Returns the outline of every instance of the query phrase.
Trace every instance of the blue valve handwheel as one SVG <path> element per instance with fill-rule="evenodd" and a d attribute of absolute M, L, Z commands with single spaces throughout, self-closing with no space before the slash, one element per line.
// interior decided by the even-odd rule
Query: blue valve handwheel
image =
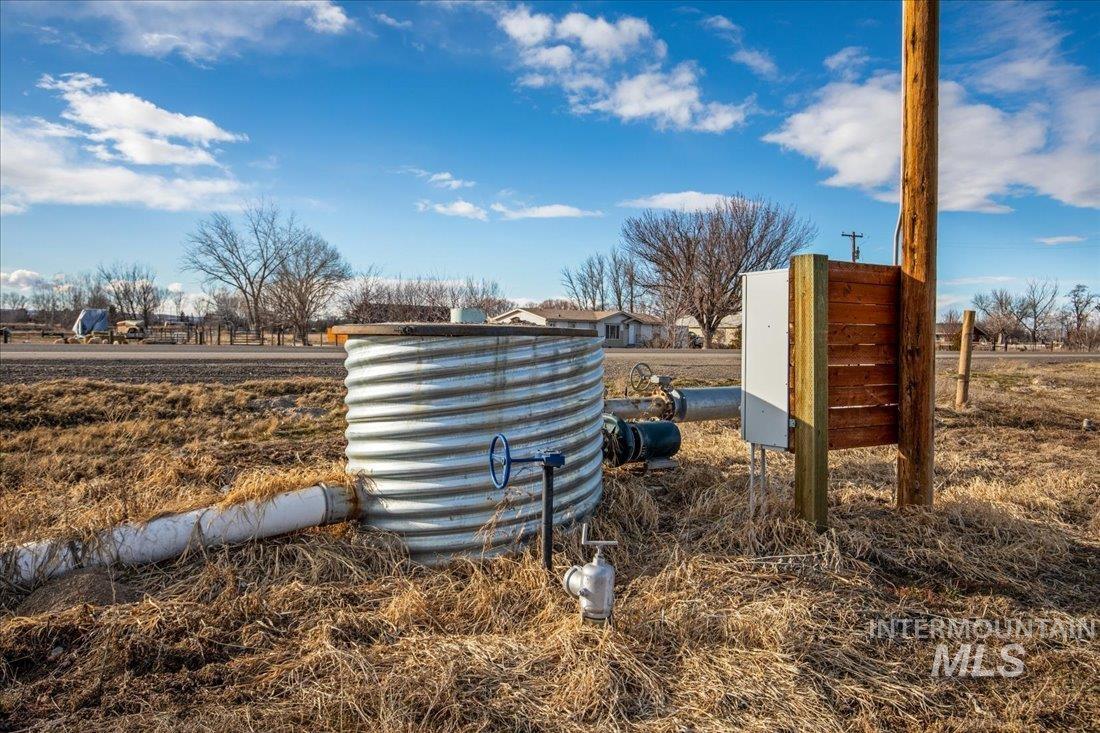
<path fill-rule="evenodd" d="M 505 489 L 509 483 L 511 471 L 512 461 L 509 444 L 504 434 L 500 433 L 493 437 L 490 445 L 489 456 L 489 463 L 491 478 L 494 486 L 499 490 Z M 494 459 L 497 449 L 498 443 L 502 444 L 503 448 L 503 475 L 498 477 L 497 470 Z"/>

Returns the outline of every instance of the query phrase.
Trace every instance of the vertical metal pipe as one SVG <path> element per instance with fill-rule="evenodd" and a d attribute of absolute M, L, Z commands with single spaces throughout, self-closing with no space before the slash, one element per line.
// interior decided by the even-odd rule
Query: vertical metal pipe
<path fill-rule="evenodd" d="M 544 568 L 548 571 L 552 571 L 554 499 L 553 490 L 554 467 L 547 465 L 543 465 L 542 518 L 542 559 Z"/>

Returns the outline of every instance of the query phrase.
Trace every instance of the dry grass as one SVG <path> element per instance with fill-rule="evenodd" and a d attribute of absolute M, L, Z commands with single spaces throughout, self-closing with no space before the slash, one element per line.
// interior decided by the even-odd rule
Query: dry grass
<path fill-rule="evenodd" d="M 609 470 L 593 532 L 622 542 L 611 554 L 619 574 L 616 625 L 606 630 L 579 625 L 574 604 L 528 555 L 429 571 L 404 561 L 392 539 L 345 524 L 116 574 L 144 595 L 141 602 L 20 617 L 11 612 L 20 595 L 6 595 L 0 620 L 0 727 L 51 729 L 289 730 L 294 729 L 434 730 L 976 730 L 1085 729 L 1100 719 L 1098 642 L 1027 641 L 1026 674 L 1016 679 L 932 679 L 933 642 L 874 639 L 868 623 L 881 616 L 1091 619 L 1100 605 L 1100 438 L 1079 428 L 1082 417 L 1100 418 L 1100 369 L 1096 363 L 1034 367 L 996 364 L 975 376 L 974 409 L 958 413 L 946 405 L 950 380 L 941 376 L 937 437 L 937 508 L 900 515 L 892 509 L 892 452 L 886 448 L 834 453 L 830 532 L 818 535 L 788 513 L 792 461 L 778 454 L 769 462 L 777 496 L 765 521 L 746 522 L 746 449 L 729 425 L 686 426 L 682 470 L 654 478 Z M 5 542 L 78 530 L 289 485 L 337 477 L 342 449 L 341 386 L 333 381 L 303 380 L 220 386 L 146 386 L 56 383 L 7 388 L 0 398 L 0 531 Z M 582 560 L 575 537 L 561 537 L 559 566 Z M 296 416 L 289 402 L 328 410 L 320 416 Z"/>

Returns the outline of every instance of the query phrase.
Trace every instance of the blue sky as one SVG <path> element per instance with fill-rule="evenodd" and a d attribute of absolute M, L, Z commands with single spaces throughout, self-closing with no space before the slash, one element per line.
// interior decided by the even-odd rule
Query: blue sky
<path fill-rule="evenodd" d="M 200 284 L 178 266 L 181 244 L 200 216 L 262 195 L 295 212 L 344 252 L 354 267 L 380 266 L 388 275 L 483 276 L 498 279 L 511 297 L 537 299 L 561 295 L 560 268 L 616 244 L 622 220 L 646 206 L 693 207 L 739 192 L 794 205 L 820 228 L 812 250 L 847 259 L 849 246 L 840 231 L 860 230 L 865 261 L 889 262 L 896 209 L 900 3 L 342 3 L 315 0 L 301 3 L 4 3 L 0 8 L 0 109 L 2 116 L 0 263 L 5 289 L 114 260 L 140 260 L 191 292 Z M 1020 286 L 1030 276 L 1100 287 L 1100 3 L 949 3 L 942 5 L 940 305 L 964 305 L 975 290 Z"/>

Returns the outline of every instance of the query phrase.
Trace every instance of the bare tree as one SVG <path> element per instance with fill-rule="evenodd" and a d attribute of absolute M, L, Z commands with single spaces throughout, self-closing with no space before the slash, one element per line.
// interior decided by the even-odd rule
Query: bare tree
<path fill-rule="evenodd" d="M 611 250 L 608 261 L 607 276 L 613 302 L 616 309 L 634 312 L 638 304 L 637 261 L 630 251 L 616 247 Z"/>
<path fill-rule="evenodd" d="M 961 346 L 962 324 L 962 319 L 961 314 L 957 308 L 951 308 L 943 313 L 941 322 L 944 326 L 951 339 L 951 348 L 958 350 Z"/>
<path fill-rule="evenodd" d="M 1019 328 L 1015 312 L 1015 298 L 1007 289 L 994 289 L 987 293 L 979 293 L 975 295 L 972 302 L 975 308 L 982 316 L 983 327 L 990 333 L 994 335 L 994 348 L 998 339 L 1006 351 L 1009 340 Z"/>
<path fill-rule="evenodd" d="M 184 305 L 187 295 L 182 287 L 174 289 L 170 287 L 166 292 L 164 303 L 173 316 L 182 318 L 184 315 Z"/>
<path fill-rule="evenodd" d="M 186 269 L 200 273 L 208 285 L 220 285 L 240 294 L 244 302 L 249 328 L 256 329 L 260 325 L 268 287 L 295 248 L 306 235 L 306 230 L 299 226 L 292 212 L 284 218 L 276 206 L 259 201 L 243 211 L 244 229 L 241 233 L 228 216 L 217 213 L 200 222 L 196 231 L 190 234 L 183 262 Z"/>
<path fill-rule="evenodd" d="M 1078 284 L 1066 293 L 1067 303 L 1064 309 L 1064 317 L 1067 341 L 1073 346 L 1077 347 L 1086 346 L 1088 328 L 1090 317 L 1095 307 L 1100 304 L 1100 294 L 1090 292 L 1086 285 Z"/>
<path fill-rule="evenodd" d="M 798 217 L 796 211 L 761 198 L 751 199 L 735 196 L 708 210 L 696 212 L 674 211 L 659 212 L 647 211 L 624 222 L 622 236 L 624 246 L 639 260 L 638 281 L 643 287 L 660 296 L 659 300 L 674 304 L 683 302 L 686 313 L 694 318 L 703 332 L 704 348 L 711 347 L 720 322 L 725 317 L 741 310 L 740 276 L 742 272 L 776 268 L 786 263 L 793 254 L 807 245 L 816 235 L 816 228 L 807 220 Z"/>
<path fill-rule="evenodd" d="M 309 326 L 335 299 L 341 286 L 352 276 L 351 269 L 337 249 L 315 233 L 306 231 L 291 244 L 289 254 L 285 257 L 267 291 L 272 311 L 291 325 L 304 347 L 308 345 Z"/>
<path fill-rule="evenodd" d="M 29 300 L 27 296 L 18 290 L 8 290 L 0 293 L 0 307 L 11 310 L 25 310 L 29 304 Z"/>
<path fill-rule="evenodd" d="M 534 307 L 550 309 L 567 310 L 576 308 L 576 304 L 572 301 L 566 298 L 552 298 L 548 299 L 545 299 L 537 304 L 538 305 Z"/>
<path fill-rule="evenodd" d="M 62 291 L 57 282 L 47 281 L 36 282 L 31 291 L 30 302 L 35 312 L 35 320 L 46 325 L 54 325 L 57 321 L 59 313 L 63 307 Z"/>
<path fill-rule="evenodd" d="M 232 291 L 227 288 L 212 288 L 205 292 L 201 308 L 204 319 L 212 319 L 227 324 L 237 325 L 247 323 L 247 310 L 243 298 L 239 292 Z"/>
<path fill-rule="evenodd" d="M 485 279 L 476 280 L 468 277 L 463 283 L 462 294 L 458 307 L 478 308 L 488 316 L 493 316 L 507 311 L 514 307 L 515 303 L 503 294 L 503 290 L 498 282 Z"/>
<path fill-rule="evenodd" d="M 1013 313 L 1018 323 L 1027 333 L 1032 343 L 1037 343 L 1040 339 L 1040 334 L 1049 324 L 1056 305 L 1059 289 L 1056 281 L 1030 279 L 1026 284 L 1024 292 L 1014 300 Z"/>
<path fill-rule="evenodd" d="M 165 290 L 156 285 L 156 273 L 148 266 L 136 263 L 126 264 L 117 262 L 109 266 L 100 266 L 98 276 L 107 295 L 120 317 L 142 320 L 148 327 L 154 320 L 157 308 L 164 300 Z"/>
<path fill-rule="evenodd" d="M 364 271 L 356 275 L 345 284 L 338 297 L 338 310 L 345 321 L 355 323 L 372 323 L 378 306 L 382 301 L 383 293 L 389 290 L 380 280 L 378 268 L 371 266 Z"/>
<path fill-rule="evenodd" d="M 562 283 L 568 294 L 578 307 L 583 309 L 600 310 L 607 308 L 607 289 L 608 261 L 602 254 L 595 254 L 586 258 L 581 265 L 575 268 L 562 268 Z"/>

